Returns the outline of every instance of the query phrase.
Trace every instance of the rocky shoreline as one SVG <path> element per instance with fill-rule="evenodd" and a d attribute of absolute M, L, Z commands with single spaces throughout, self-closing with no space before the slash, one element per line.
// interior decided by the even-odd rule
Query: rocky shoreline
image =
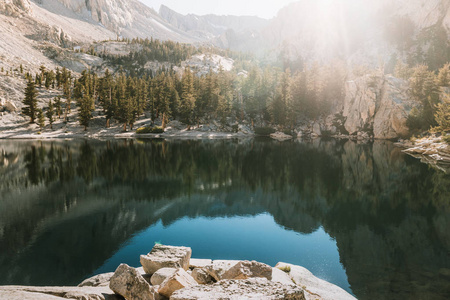
<path fill-rule="evenodd" d="M 243 261 L 196 259 L 191 259 L 192 249 L 187 247 L 175 247 L 156 244 L 148 255 L 141 255 L 140 260 L 142 267 L 134 268 L 122 263 L 114 273 L 100 274 L 85 280 L 76 287 L 41 287 L 19 286 L 0 286 L 0 299 L 21 300 L 41 299 L 114 300 L 122 299 L 133 300 L 160 300 L 167 299 L 171 300 L 220 299 L 259 299 L 326 300 L 330 299 L 355 300 L 353 296 L 337 286 L 316 277 L 305 268 L 298 266 L 281 262 L 273 267 L 254 261 Z"/>
<path fill-rule="evenodd" d="M 404 148 L 403 152 L 421 160 L 421 162 L 428 164 L 446 173 L 450 173 L 450 146 L 443 140 L 442 136 L 438 137 L 434 135 L 427 137 L 413 141 L 405 140 L 394 144 L 399 147 Z"/>

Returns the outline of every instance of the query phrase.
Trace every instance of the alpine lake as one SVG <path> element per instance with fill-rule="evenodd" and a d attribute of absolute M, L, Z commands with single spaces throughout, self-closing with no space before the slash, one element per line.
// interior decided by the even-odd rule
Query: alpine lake
<path fill-rule="evenodd" d="M 74 285 L 95 274 L 114 271 L 121 262 L 139 267 L 139 255 L 148 253 L 155 243 L 192 247 L 194 258 L 256 260 L 273 266 L 280 261 L 304 266 L 316 276 L 340 286 L 360 299 L 450 299 L 450 175 L 403 153 L 389 141 L 362 143 L 344 140 L 278 141 L 261 138 L 222 140 L 75 140 L 29 141 L 0 140 L 0 285 Z"/>

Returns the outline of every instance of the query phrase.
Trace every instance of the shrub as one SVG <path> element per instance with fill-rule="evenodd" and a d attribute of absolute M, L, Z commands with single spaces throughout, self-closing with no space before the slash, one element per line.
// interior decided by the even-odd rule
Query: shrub
<path fill-rule="evenodd" d="M 142 128 L 138 128 L 136 131 L 137 134 L 159 134 L 164 132 L 164 129 L 161 127 L 140 127 Z"/>
<path fill-rule="evenodd" d="M 255 130 L 254 129 L 256 135 L 265 136 L 269 136 L 271 134 L 276 132 L 276 130 L 272 128 L 268 127 L 256 127 Z"/>
<path fill-rule="evenodd" d="M 286 273 L 290 273 L 291 269 L 290 266 L 282 266 L 284 267 L 279 267 L 280 270 Z"/>
<path fill-rule="evenodd" d="M 237 133 L 238 133 L 239 129 L 239 125 L 235 124 L 236 125 L 232 125 L 232 132 Z"/>

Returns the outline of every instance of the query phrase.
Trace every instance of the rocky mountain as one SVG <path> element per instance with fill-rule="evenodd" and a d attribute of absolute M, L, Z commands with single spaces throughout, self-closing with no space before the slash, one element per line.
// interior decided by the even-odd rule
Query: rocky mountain
<path fill-rule="evenodd" d="M 94 24 L 102 26 L 120 36 L 132 38 L 137 37 L 143 38 L 150 37 L 162 40 L 172 40 L 191 43 L 198 41 L 197 39 L 174 27 L 166 22 L 152 9 L 137 0 L 45 0 L 35 0 L 37 4 L 49 11 L 62 15 L 69 13 L 75 13 L 77 17 Z"/>
<path fill-rule="evenodd" d="M 160 16 L 169 23 L 179 29 L 190 34 L 210 41 L 217 46 L 227 48 L 233 48 L 239 51 L 243 46 L 243 40 L 241 43 L 233 44 L 232 36 L 249 36 L 251 37 L 260 36 L 260 32 L 269 25 L 269 20 L 264 19 L 254 16 L 229 16 L 207 15 L 201 16 L 193 14 L 183 15 L 178 13 L 163 4 L 159 11 Z"/>
<path fill-rule="evenodd" d="M 388 1 L 350 0 L 337 1 L 321 0 L 315 1 L 301 0 L 291 4 L 280 10 L 278 14 L 262 32 L 266 47 L 270 45 L 280 47 L 291 56 L 301 56 L 306 59 L 321 60 L 329 60 L 335 58 L 343 58 L 358 63 L 370 63 L 376 65 L 382 57 L 386 62 L 394 52 L 400 56 L 409 50 L 411 39 L 415 38 L 423 29 L 429 29 L 443 28 L 450 36 L 450 0 L 415 0 L 411 1 L 401 0 Z"/>

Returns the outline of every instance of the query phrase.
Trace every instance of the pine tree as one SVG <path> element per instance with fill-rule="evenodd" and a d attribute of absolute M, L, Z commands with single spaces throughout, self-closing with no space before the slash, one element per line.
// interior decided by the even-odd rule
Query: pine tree
<path fill-rule="evenodd" d="M 50 100 L 48 105 L 48 109 L 46 113 L 46 115 L 49 121 L 50 127 L 52 129 L 54 128 L 52 127 L 53 123 L 54 109 L 53 105 L 52 100 Z"/>
<path fill-rule="evenodd" d="M 68 121 L 68 115 L 71 111 L 71 84 L 70 79 L 64 83 L 63 92 L 63 94 L 66 99 L 65 116 L 64 118 L 67 123 Z"/>
<path fill-rule="evenodd" d="M 422 105 L 420 116 L 422 123 L 418 129 L 427 130 L 431 126 L 437 125 L 434 118 L 436 107 L 439 101 L 439 89 L 435 74 L 430 71 L 428 71 L 428 66 L 422 65 L 414 68 L 414 72 L 410 80 L 410 93 L 413 99 Z"/>
<path fill-rule="evenodd" d="M 450 86 L 450 63 L 446 63 L 439 71 L 438 78 L 438 84 L 443 87 L 447 87 Z"/>
<path fill-rule="evenodd" d="M 196 103 L 193 74 L 191 72 L 189 68 L 186 68 L 182 80 L 182 91 L 180 105 L 180 116 L 182 121 L 188 125 L 188 129 L 189 131 L 191 126 L 194 122 L 194 111 Z"/>
<path fill-rule="evenodd" d="M 80 107 L 79 114 L 79 121 L 82 126 L 84 126 L 84 130 L 86 131 L 91 119 L 92 119 L 92 97 L 86 92 L 79 102 L 79 109 Z"/>
<path fill-rule="evenodd" d="M 437 105 L 437 110 L 435 116 L 436 122 L 438 123 L 438 127 L 435 128 L 435 130 L 445 132 L 450 130 L 450 95 L 446 94 L 444 97 L 443 101 Z"/>
<path fill-rule="evenodd" d="M 55 105 L 56 115 L 57 115 L 59 119 L 61 119 L 62 109 L 62 105 L 61 98 L 59 97 L 55 97 L 54 102 L 55 100 Z"/>
<path fill-rule="evenodd" d="M 288 105 L 292 100 L 292 96 L 290 92 L 290 72 L 288 69 L 282 76 L 281 81 L 278 88 L 277 93 L 271 105 L 270 110 L 273 122 L 280 125 L 286 125 L 287 121 L 287 111 Z M 290 120 L 291 124 L 295 121 L 295 116 L 291 116 Z"/>
<path fill-rule="evenodd" d="M 20 73 L 23 74 L 23 66 L 21 63 L 19 69 L 20 69 Z"/>
<path fill-rule="evenodd" d="M 37 113 L 38 119 L 38 124 L 40 128 L 41 131 L 44 128 L 45 124 L 45 119 L 44 114 L 42 110 L 43 109 L 38 109 Z"/>
<path fill-rule="evenodd" d="M 25 98 L 23 101 L 24 106 L 22 110 L 23 114 L 24 114 L 29 117 L 30 117 L 30 123 L 34 123 L 35 121 L 37 109 L 37 96 L 38 94 L 33 80 L 29 80 L 27 84 L 27 86 L 25 90 Z"/>
<path fill-rule="evenodd" d="M 104 77 L 99 80 L 98 96 L 100 104 L 103 108 L 105 114 L 106 120 L 106 128 L 109 128 L 110 124 L 110 120 L 114 117 L 116 108 L 115 101 L 114 82 L 113 78 L 108 69 L 106 69 Z"/>

